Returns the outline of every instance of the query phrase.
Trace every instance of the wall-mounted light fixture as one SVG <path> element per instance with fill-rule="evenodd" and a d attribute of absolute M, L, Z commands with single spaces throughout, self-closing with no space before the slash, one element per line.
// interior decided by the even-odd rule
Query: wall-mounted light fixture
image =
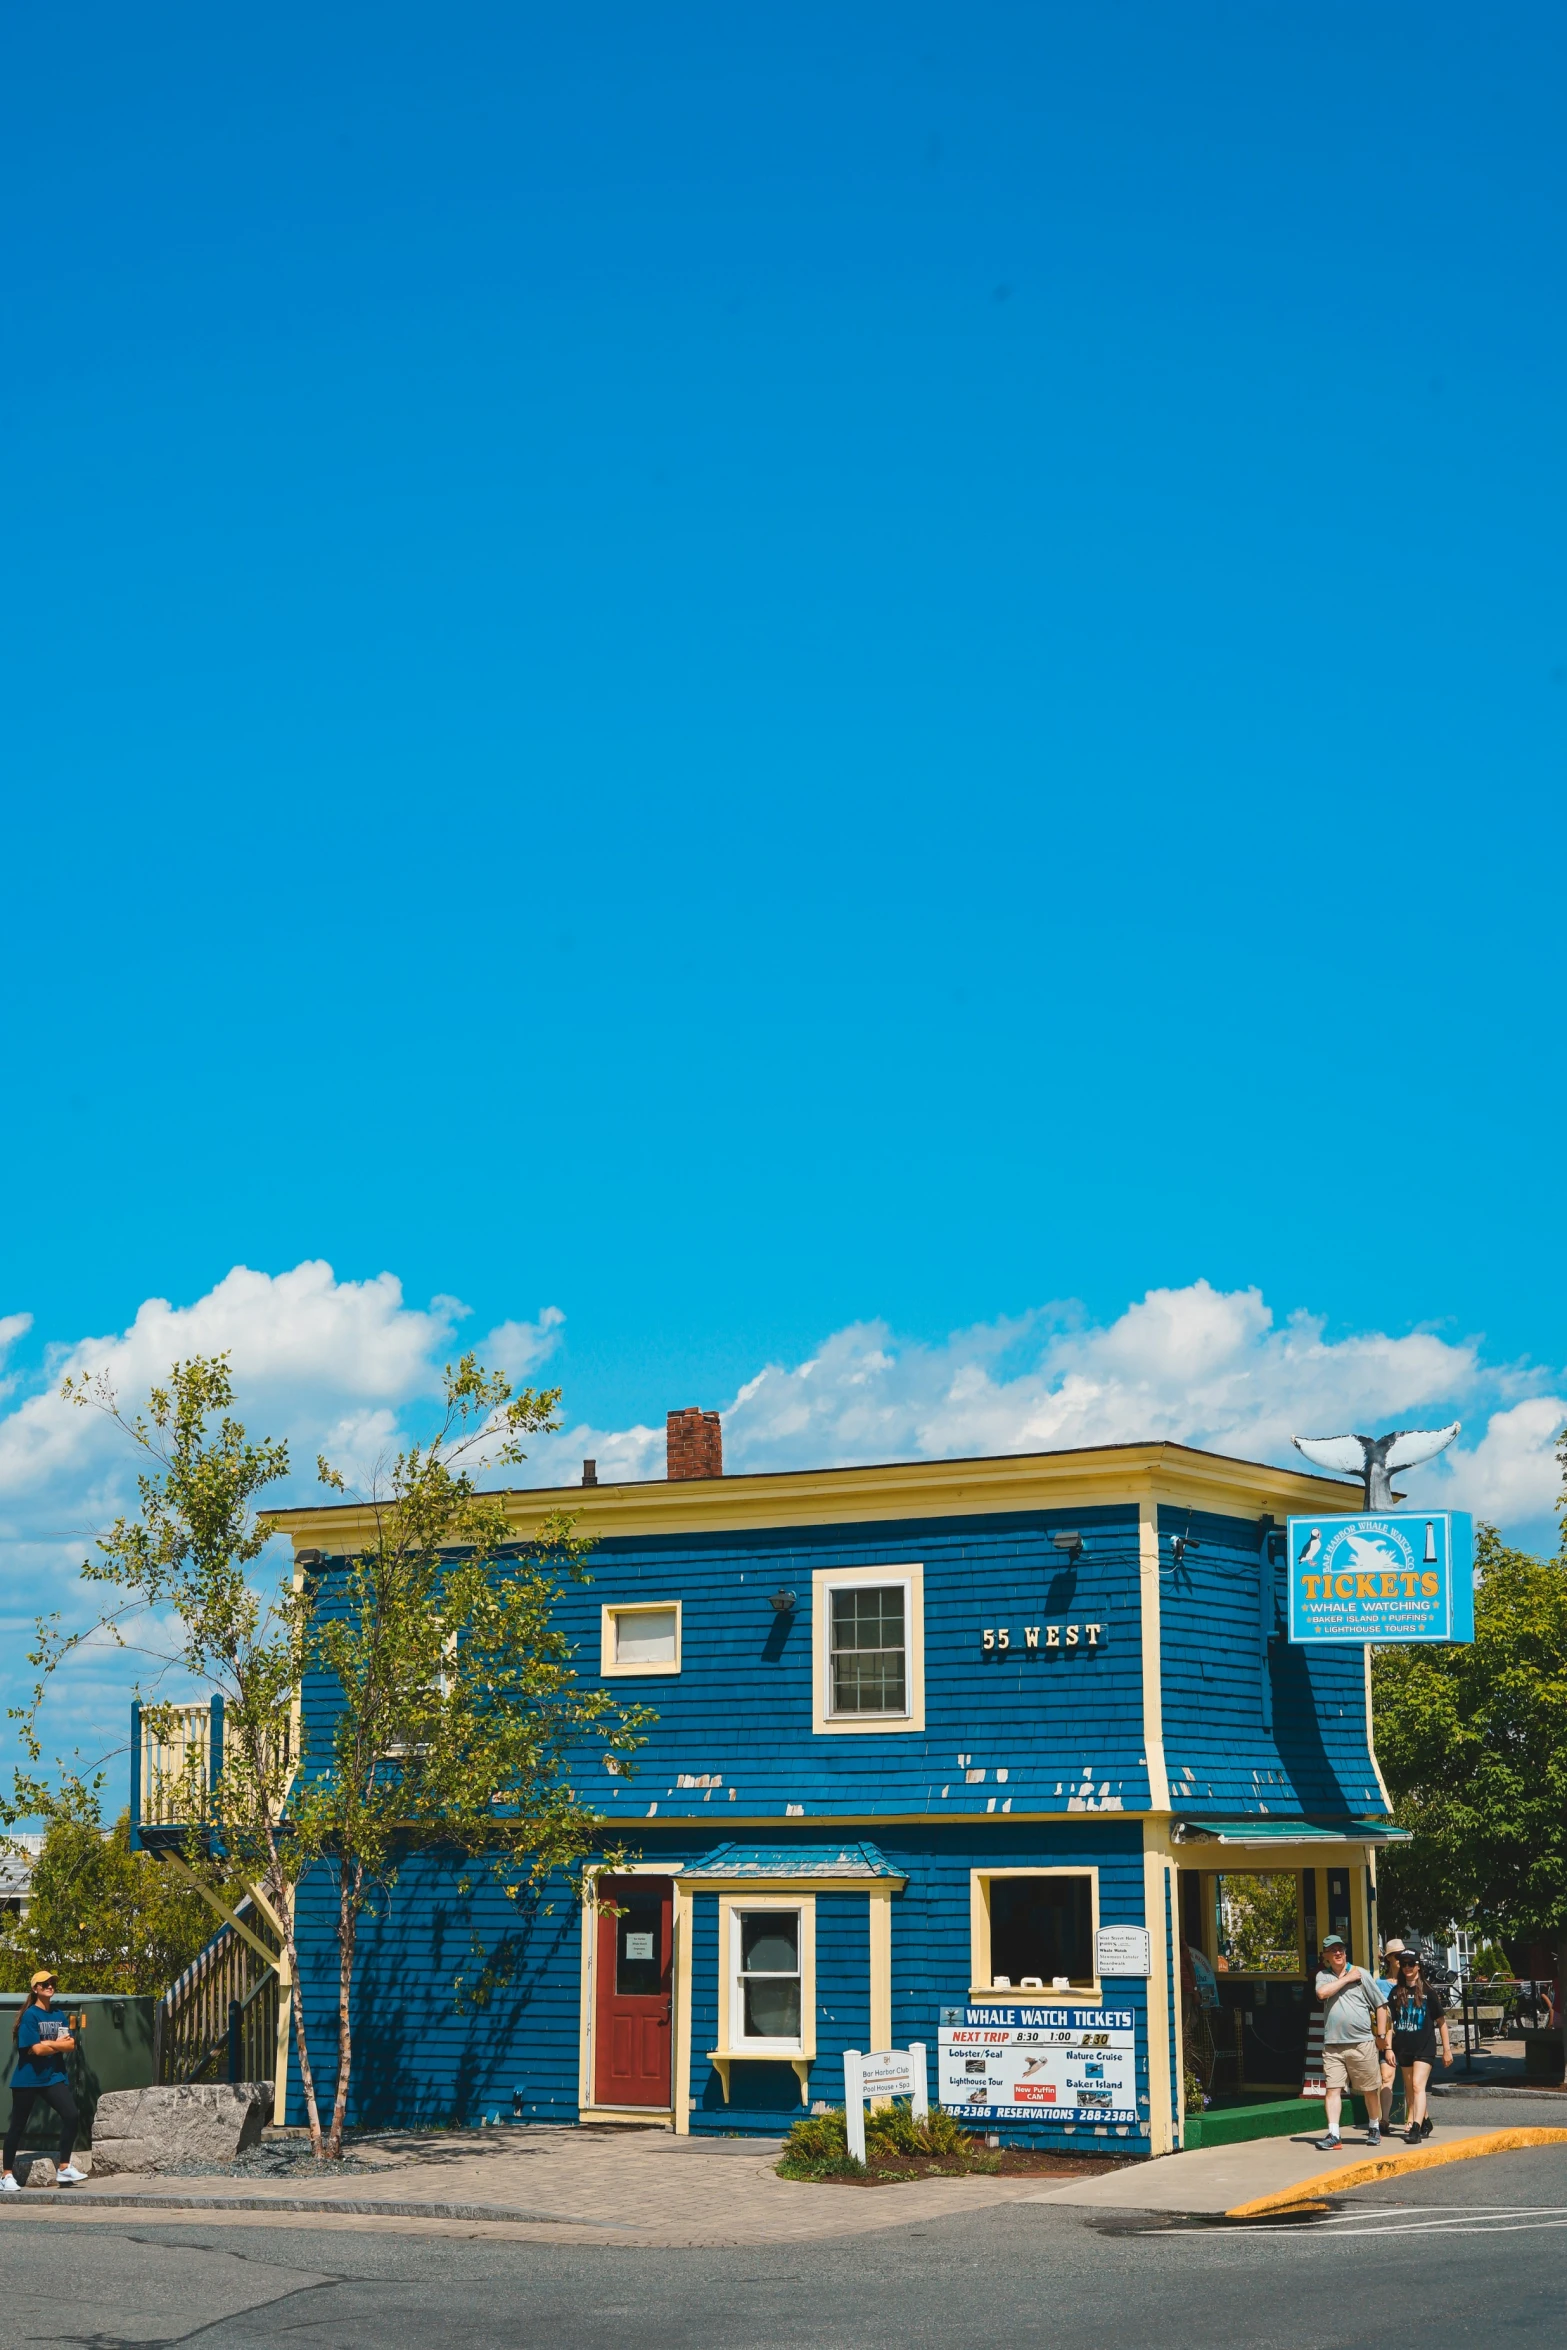
<path fill-rule="evenodd" d="M 1051 1538 L 1054 1546 L 1066 1553 L 1075 1566 L 1085 1547 L 1083 1534 L 1077 1530 L 1063 1530 L 1053 1534 Z"/>
<path fill-rule="evenodd" d="M 1175 1568 L 1180 1569 L 1188 1552 L 1198 1550 L 1202 1547 L 1199 1541 L 1188 1533 L 1171 1536 L 1171 1545 Z"/>
<path fill-rule="evenodd" d="M 295 1563 L 308 1571 L 318 1569 L 325 1563 L 326 1552 L 318 1548 L 302 1548 L 295 1553 Z"/>
<path fill-rule="evenodd" d="M 771 1596 L 770 1603 L 775 1612 L 781 1615 L 792 1612 L 795 1608 L 797 1596 L 794 1591 L 781 1588 Z"/>

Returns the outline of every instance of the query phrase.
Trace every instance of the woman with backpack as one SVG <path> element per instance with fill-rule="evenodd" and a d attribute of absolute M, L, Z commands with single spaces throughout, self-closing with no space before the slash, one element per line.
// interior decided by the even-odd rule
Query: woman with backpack
<path fill-rule="evenodd" d="M 33 1975 L 29 1993 L 13 2031 L 14 2061 L 11 2088 L 11 2119 L 5 2134 L 0 2194 L 20 2192 L 13 2168 L 36 2100 L 41 2098 L 58 2116 L 61 2126 L 59 2183 L 74 2186 L 89 2175 L 77 2169 L 72 2159 L 79 2114 L 63 2059 L 78 2046 L 65 2020 L 49 2013 L 57 1985 L 52 1971 L 43 1968 Z"/>
<path fill-rule="evenodd" d="M 1404 1948 L 1396 1956 L 1397 1979 L 1388 2000 L 1393 2058 L 1403 2073 L 1407 2111 L 1406 2144 L 1414 2145 L 1430 2135 L 1433 2127 L 1427 2108 L 1427 2088 L 1437 2055 L 1439 2037 L 1444 2067 L 1450 2068 L 1453 2060 L 1444 1999 L 1440 1991 L 1426 1982 L 1418 1953 Z"/>

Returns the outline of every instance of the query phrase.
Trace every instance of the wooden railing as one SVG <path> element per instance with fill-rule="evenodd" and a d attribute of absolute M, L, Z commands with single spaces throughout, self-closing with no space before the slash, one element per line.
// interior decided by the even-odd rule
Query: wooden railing
<path fill-rule="evenodd" d="M 132 1827 L 181 1825 L 203 1809 L 215 1772 L 221 1763 L 222 1711 L 220 1702 L 179 1705 L 162 1717 L 162 1736 L 138 1704 L 133 1707 L 132 1767 Z"/>
<path fill-rule="evenodd" d="M 275 2070 L 279 1979 L 276 1965 L 269 1965 L 226 1923 L 184 1971 L 157 2005 L 154 2024 L 155 2068 L 160 2084 L 228 2079 L 270 2079 Z M 263 1942 L 275 1941 L 255 1903 L 247 1895 L 234 1912 Z"/>
<path fill-rule="evenodd" d="M 201 1817 L 224 1762 L 224 1701 L 220 1694 L 208 1702 L 153 1709 L 133 1703 L 131 1746 L 131 1827 L 134 1846 L 142 1830 L 184 1827 Z M 293 1760 L 291 1727 L 286 1717 L 280 1728 L 280 1750 L 276 1754 L 285 1786 Z"/>

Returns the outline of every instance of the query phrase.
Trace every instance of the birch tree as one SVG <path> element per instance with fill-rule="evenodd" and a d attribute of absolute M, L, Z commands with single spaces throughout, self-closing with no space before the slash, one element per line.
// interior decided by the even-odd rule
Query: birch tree
<path fill-rule="evenodd" d="M 145 1456 L 135 1514 L 120 1517 L 81 1571 L 122 1595 L 89 1629 L 65 1636 L 44 1625 L 36 1656 L 46 1680 L 84 1640 L 104 1631 L 123 1642 L 130 1619 L 146 1613 L 174 1627 L 169 1661 L 224 1700 L 223 1766 L 212 1782 L 193 1754 L 182 1791 L 183 1865 L 222 1902 L 236 1877 L 248 1884 L 280 1940 L 291 1980 L 293 2041 L 314 2153 L 323 2160 L 340 2156 L 351 2090 L 353 1991 L 365 1904 L 388 1890 L 410 1852 L 439 1848 L 499 1877 L 514 1896 L 584 1862 L 597 1846 L 601 1822 L 567 1776 L 572 1750 L 592 1741 L 629 1763 L 650 1713 L 579 1684 L 556 1606 L 567 1583 L 585 1578 L 586 1545 L 556 1516 L 526 1545 L 510 1541 L 503 1500 L 476 1485 L 483 1470 L 523 1460 L 522 1436 L 552 1429 L 559 1390 L 514 1390 L 468 1355 L 444 1374 L 442 1411 L 429 1441 L 399 1450 L 370 1484 L 345 1555 L 323 1574 L 289 1573 L 267 1588 L 259 1577 L 274 1520 L 259 1498 L 291 1474 L 286 1444 L 252 1440 L 234 1416 L 232 1371 L 224 1355 L 176 1364 L 143 1413 L 128 1416 L 104 1379 L 67 1381 L 66 1399 L 108 1414 Z M 317 1869 L 328 1874 L 337 1956 L 332 2107 L 324 2121 L 296 1934 L 299 1889 Z M 174 1732 L 178 1701 L 147 1702 L 142 1716 L 157 1735 Z M 346 1497 L 345 1476 L 322 1459 L 321 1482 Z"/>

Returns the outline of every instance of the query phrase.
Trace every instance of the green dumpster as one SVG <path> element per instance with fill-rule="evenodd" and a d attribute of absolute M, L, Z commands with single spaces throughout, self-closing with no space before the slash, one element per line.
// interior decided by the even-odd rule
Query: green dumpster
<path fill-rule="evenodd" d="M 154 2085 L 154 2014 L 158 2003 L 154 1997 L 59 1993 L 49 2012 L 78 2020 L 80 2048 L 65 2060 L 84 2123 L 78 2143 L 87 2143 L 100 2094 Z M 14 2031 L 26 1994 L 0 1994 L 0 2114 L 8 2127 L 11 2109 L 11 2083 L 15 2057 Z M 41 2150 L 52 2151 L 58 2139 L 59 2124 L 51 2108 L 38 2099 L 29 2124 L 29 2137 Z"/>

